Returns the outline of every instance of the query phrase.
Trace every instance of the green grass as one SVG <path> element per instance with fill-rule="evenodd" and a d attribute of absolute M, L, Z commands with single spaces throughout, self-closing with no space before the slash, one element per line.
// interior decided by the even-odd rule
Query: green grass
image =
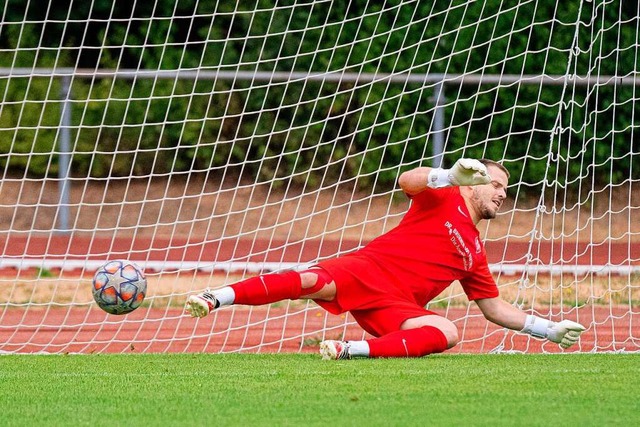
<path fill-rule="evenodd" d="M 573 425 L 640 425 L 640 354 L 528 355 L 444 355 L 415 359 L 323 361 L 314 355 L 256 355 L 238 354 L 129 355 L 13 355 L 0 357 L 0 425 L 15 426 L 113 425 L 160 426 L 194 425 L 201 426 L 281 426 L 395 426 L 456 425 L 464 426 Z"/>

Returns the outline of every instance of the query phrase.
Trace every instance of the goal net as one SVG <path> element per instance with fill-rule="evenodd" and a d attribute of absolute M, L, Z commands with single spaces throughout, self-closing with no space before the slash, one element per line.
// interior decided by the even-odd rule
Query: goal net
<path fill-rule="evenodd" d="M 560 4 L 556 1 L 450 2 L 420 1 L 357 2 L 307 1 L 204 1 L 65 2 L 3 2 L 0 29 L 0 250 L 0 352 L 315 352 L 320 339 L 358 339 L 366 336 L 349 315 L 331 316 L 311 302 L 290 301 L 259 307 L 232 306 L 196 321 L 182 311 L 188 295 L 263 273 L 303 267 L 353 251 L 397 225 L 410 204 L 395 183 L 400 172 L 422 165 L 451 165 L 458 157 L 489 158 L 502 162 L 511 172 L 509 199 L 496 219 L 479 226 L 502 298 L 527 311 L 552 320 L 571 319 L 589 328 L 572 351 L 637 351 L 640 343 L 640 255 L 639 16 L 637 2 L 597 0 Z M 457 324 L 462 342 L 451 352 L 559 351 L 557 346 L 489 324 L 456 283 L 427 306 Z M 131 259 L 146 270 L 149 293 L 142 307 L 124 317 L 105 314 L 91 299 L 91 277 L 100 264 L 113 259 Z"/>

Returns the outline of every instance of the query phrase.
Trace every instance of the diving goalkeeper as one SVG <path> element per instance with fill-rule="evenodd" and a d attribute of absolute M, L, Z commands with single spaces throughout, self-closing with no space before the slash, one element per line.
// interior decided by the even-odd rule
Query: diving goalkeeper
<path fill-rule="evenodd" d="M 411 201 L 411 206 L 397 227 L 378 237 L 362 248 L 346 255 L 322 262 L 304 271 L 291 271 L 261 275 L 218 289 L 189 296 L 185 309 L 194 317 L 203 317 L 219 307 L 233 304 L 260 305 L 288 299 L 310 298 L 332 314 L 350 312 L 359 325 L 375 338 L 359 341 L 326 340 L 321 343 L 320 351 L 324 359 L 348 359 L 358 357 L 418 357 L 443 351 L 456 345 L 459 340 L 457 327 L 451 321 L 423 307 L 457 279 L 470 301 L 475 301 L 487 320 L 504 327 L 558 343 L 563 349 L 575 344 L 585 327 L 570 320 L 555 322 L 525 312 L 502 300 L 488 266 L 486 253 L 476 225 L 482 220 L 494 218 L 506 197 L 509 173 L 501 163 L 485 159 L 463 159 L 458 160 L 451 169 L 420 167 L 401 173 L 398 184 Z"/>

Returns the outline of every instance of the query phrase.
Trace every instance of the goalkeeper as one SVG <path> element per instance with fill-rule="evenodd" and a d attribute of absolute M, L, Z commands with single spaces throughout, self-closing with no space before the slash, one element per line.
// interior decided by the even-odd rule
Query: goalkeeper
<path fill-rule="evenodd" d="M 359 325 L 374 338 L 360 341 L 322 341 L 320 351 L 324 359 L 348 359 L 356 357 L 418 357 L 443 351 L 456 345 L 459 340 L 457 327 L 448 319 L 424 308 L 428 302 L 437 296 L 455 280 L 459 281 L 469 300 L 474 301 L 488 320 L 501 326 L 555 342 L 565 349 L 576 343 L 585 327 L 569 320 L 555 322 L 527 313 L 500 299 L 497 287 L 488 267 L 486 252 L 476 227 L 481 220 L 494 218 L 506 197 L 509 173 L 502 164 L 490 160 L 459 159 L 451 169 L 420 167 L 401 173 L 398 184 L 411 200 L 411 206 L 397 227 L 378 237 L 362 248 L 344 256 L 322 262 L 304 271 L 291 271 L 261 275 L 218 289 L 190 296 L 186 303 L 186 310 L 194 317 L 203 317 L 219 307 L 234 304 L 261 305 L 288 299 L 310 298 L 332 314 L 350 312 Z"/>

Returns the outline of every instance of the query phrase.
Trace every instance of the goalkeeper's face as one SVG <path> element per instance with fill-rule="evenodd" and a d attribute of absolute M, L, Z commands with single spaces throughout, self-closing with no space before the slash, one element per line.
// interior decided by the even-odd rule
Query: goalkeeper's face
<path fill-rule="evenodd" d="M 490 183 L 483 185 L 474 186 L 473 189 L 472 201 L 477 212 L 481 219 L 491 219 L 495 218 L 506 196 L 506 191 L 508 184 L 508 178 L 505 172 L 494 166 L 488 166 L 488 172 L 492 179 Z"/>

